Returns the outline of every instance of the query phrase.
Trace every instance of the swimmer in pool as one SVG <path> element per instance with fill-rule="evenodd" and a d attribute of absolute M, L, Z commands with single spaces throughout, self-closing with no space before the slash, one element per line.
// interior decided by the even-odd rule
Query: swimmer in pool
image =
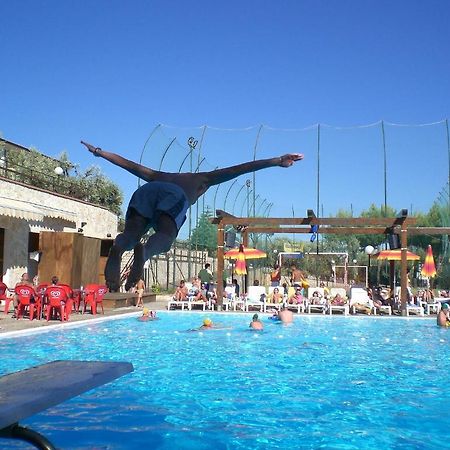
<path fill-rule="evenodd" d="M 437 325 L 443 327 L 449 327 L 450 325 L 450 316 L 449 312 L 450 312 L 449 306 L 447 303 L 443 303 L 439 312 L 437 316 Z"/>
<path fill-rule="evenodd" d="M 263 329 L 263 325 L 261 321 L 259 319 L 258 314 L 254 314 L 252 320 L 249 325 L 249 328 L 256 330 L 262 331 Z"/>

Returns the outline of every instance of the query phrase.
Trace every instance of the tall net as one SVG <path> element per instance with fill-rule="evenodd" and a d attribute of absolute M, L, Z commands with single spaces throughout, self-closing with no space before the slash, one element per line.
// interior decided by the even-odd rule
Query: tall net
<path fill-rule="evenodd" d="M 237 216 L 304 217 L 307 209 L 312 209 L 321 217 L 334 215 L 340 210 L 348 210 L 356 217 L 373 203 L 379 207 L 386 205 L 398 210 L 406 207 L 413 216 L 418 211 L 427 212 L 437 198 L 440 188 L 449 181 L 449 153 L 448 124 L 445 120 L 431 124 L 404 125 L 382 122 L 355 127 L 335 127 L 321 124 L 299 129 L 281 129 L 264 126 L 256 126 L 243 129 L 220 129 L 209 126 L 187 128 L 159 125 L 153 129 L 142 151 L 141 163 L 150 167 L 169 172 L 186 172 L 207 171 L 256 159 L 268 158 L 290 152 L 304 153 L 306 159 L 288 171 L 271 169 L 249 174 L 211 188 L 192 209 L 181 233 L 181 237 L 187 237 L 203 212 L 221 208 Z"/>

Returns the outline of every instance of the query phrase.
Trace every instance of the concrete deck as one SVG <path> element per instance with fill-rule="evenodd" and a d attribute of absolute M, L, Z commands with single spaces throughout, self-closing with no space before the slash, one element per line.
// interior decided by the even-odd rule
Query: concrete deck
<path fill-rule="evenodd" d="M 0 314 L 0 338 L 2 333 L 10 332 L 57 325 L 62 323 L 58 320 L 51 320 L 48 322 L 44 319 L 31 321 L 27 318 L 18 320 L 12 317 L 12 311 L 6 316 L 3 311 L 3 307 L 1 307 Z M 142 311 L 142 308 L 137 308 L 134 306 L 127 306 L 109 309 L 105 307 L 105 314 L 100 313 L 95 315 L 88 313 L 84 314 L 73 312 L 70 317 L 69 323 L 83 321 L 87 321 L 109 316 L 115 316 Z M 172 296 L 168 295 L 156 295 L 156 301 L 147 302 L 144 297 L 144 303 L 147 308 L 158 311 L 166 311 L 168 302 Z"/>

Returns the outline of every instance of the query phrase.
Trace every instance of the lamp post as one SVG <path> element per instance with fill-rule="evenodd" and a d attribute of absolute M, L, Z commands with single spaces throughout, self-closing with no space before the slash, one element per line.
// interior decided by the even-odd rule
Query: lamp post
<path fill-rule="evenodd" d="M 251 180 L 249 179 L 246 180 L 247 194 L 247 217 L 251 216 L 250 215 L 250 211 L 249 196 L 251 191 L 250 188 L 251 184 Z M 242 213 L 241 214 L 242 216 Z"/>
<path fill-rule="evenodd" d="M 374 252 L 375 248 L 371 245 L 367 245 L 364 250 L 365 252 L 368 256 L 368 272 L 367 287 L 370 287 L 370 274 L 371 260 L 371 256 Z"/>
<path fill-rule="evenodd" d="M 55 185 L 53 186 L 54 190 L 61 193 L 60 191 L 62 190 L 61 187 L 60 176 L 61 178 L 64 174 L 64 169 L 60 166 L 58 166 L 54 168 L 54 172 L 56 176 L 57 182 L 56 187 Z"/>

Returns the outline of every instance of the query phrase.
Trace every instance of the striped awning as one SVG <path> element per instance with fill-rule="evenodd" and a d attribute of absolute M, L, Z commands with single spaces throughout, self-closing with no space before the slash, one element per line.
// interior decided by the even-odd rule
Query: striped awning
<path fill-rule="evenodd" d="M 76 213 L 69 211 L 55 208 L 44 205 L 39 205 L 34 203 L 21 200 L 3 197 L 0 197 L 0 215 L 8 216 L 21 219 L 41 221 L 46 217 L 55 218 L 59 218 L 73 222 L 76 220 Z"/>

